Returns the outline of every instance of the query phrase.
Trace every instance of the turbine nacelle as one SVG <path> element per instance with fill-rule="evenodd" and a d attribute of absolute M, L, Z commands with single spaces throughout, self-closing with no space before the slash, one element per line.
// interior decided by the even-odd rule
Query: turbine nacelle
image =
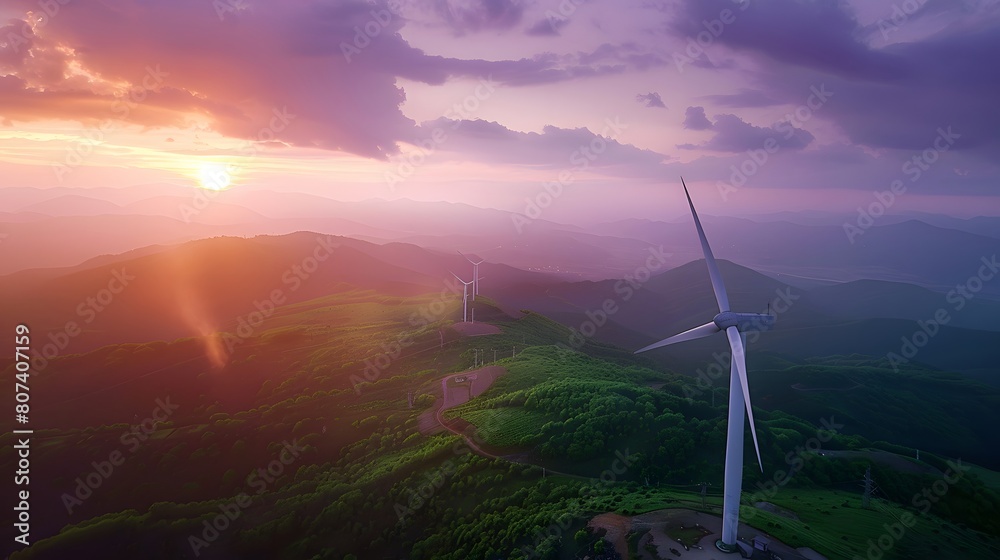
<path fill-rule="evenodd" d="M 714 295 L 718 304 L 719 312 L 712 321 L 649 345 L 636 351 L 640 353 L 678 343 L 710 336 L 720 332 L 725 332 L 732 352 L 731 364 L 732 370 L 731 375 L 732 387 L 741 389 L 745 411 L 748 418 L 759 467 L 763 473 L 762 459 L 760 454 L 748 385 L 745 354 L 745 342 L 741 333 L 752 330 L 763 330 L 771 327 L 776 319 L 770 314 L 732 312 L 727 292 L 720 271 L 689 193 L 681 177 L 682 184 L 702 248 Z M 735 419 L 730 415 L 729 423 L 735 426 Z M 730 405 L 730 412 L 735 409 Z"/>
<path fill-rule="evenodd" d="M 479 291 L 479 281 L 481 278 L 478 272 L 478 266 L 485 262 L 483 258 L 478 261 L 474 261 L 466 255 L 458 251 L 459 254 L 464 258 L 471 264 L 473 265 L 473 277 L 472 284 L 473 288 L 472 293 L 472 298 L 475 302 L 475 298 Z"/>
<path fill-rule="evenodd" d="M 746 347 L 745 332 L 755 330 L 765 330 L 772 327 L 776 318 L 768 308 L 768 314 L 732 312 L 727 292 L 721 274 L 686 185 L 681 177 L 682 184 L 702 249 L 719 312 L 712 321 L 654 343 L 635 351 L 639 353 L 678 343 L 711 336 L 721 332 L 725 333 L 732 353 L 731 358 L 730 390 L 728 415 L 722 538 L 715 544 L 719 549 L 728 552 L 737 551 L 737 534 L 742 484 L 743 454 L 743 414 L 747 415 L 759 467 L 763 474 L 763 467 L 750 397 L 746 363 Z"/>
<path fill-rule="evenodd" d="M 740 332 L 757 331 L 763 331 L 771 329 L 775 323 L 776 317 L 770 314 L 752 313 L 741 313 L 729 311 L 725 311 L 716 315 L 713 319 L 713 323 L 722 331 L 730 327 L 736 327 Z"/>

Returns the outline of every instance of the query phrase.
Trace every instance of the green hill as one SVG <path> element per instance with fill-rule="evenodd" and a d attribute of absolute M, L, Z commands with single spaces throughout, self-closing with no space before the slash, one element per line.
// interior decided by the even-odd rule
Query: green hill
<path fill-rule="evenodd" d="M 280 558 L 479 558 L 570 557 L 578 551 L 573 536 L 593 515 L 608 511 L 631 514 L 671 507 L 718 509 L 725 433 L 724 389 L 717 391 L 717 407 L 694 380 L 615 347 L 590 341 L 575 345 L 571 330 L 533 312 L 511 318 L 485 298 L 477 299 L 478 313 L 500 328 L 502 334 L 462 337 L 449 327 L 458 314 L 457 301 L 435 295 L 407 297 L 354 290 L 280 307 L 213 366 L 211 338 L 113 346 L 53 360 L 36 387 L 52 404 L 41 410 L 50 428 L 37 430 L 33 458 L 40 486 L 37 502 L 47 508 L 34 529 L 40 540 L 13 559 L 92 557 L 124 542 L 122 554 L 152 558 L 203 557 Z M 817 437 L 826 412 L 857 422 L 824 440 L 822 450 L 906 449 L 908 437 L 923 433 L 940 448 L 920 446 L 934 469 L 950 457 L 945 438 L 963 455 L 990 436 L 969 424 L 983 419 L 998 398 L 995 390 L 921 370 L 892 375 L 882 366 L 837 359 L 795 364 L 760 355 L 773 369 L 752 372 L 765 474 L 757 472 L 748 454 L 744 489 L 748 508 L 776 471 L 789 468 L 788 453 Z M 864 512 L 832 505 L 855 499 L 836 492 L 855 486 L 867 462 L 802 451 L 800 468 L 769 500 L 800 511 L 801 523 L 782 522 L 764 512 L 750 520 L 760 529 L 831 555 L 864 554 L 865 538 L 877 538 L 878 527 L 915 508 L 908 498 L 937 478 L 877 464 L 872 468 L 884 491 L 879 511 Z M 987 558 L 996 545 L 998 494 L 969 473 L 921 518 L 921 528 L 945 528 L 921 537 L 921 546 L 942 546 L 958 537 L 967 543 L 967 558 Z M 478 358 L 493 363 L 508 370 L 488 391 L 444 416 L 500 457 L 479 456 L 464 438 L 430 429 L 443 375 L 468 370 Z M 801 391 L 787 398 L 789 384 L 814 382 L 828 388 L 856 377 L 875 389 L 883 407 L 868 411 L 869 400 L 849 391 Z M 148 417 L 156 399 L 169 397 L 178 407 L 166 420 L 153 426 L 137 446 L 125 446 L 121 437 Z M 125 459 L 84 498 L 77 493 L 78 484 L 118 450 Z M 912 388 L 893 401 L 882 394 L 905 378 Z M 714 486 L 703 507 L 695 485 L 706 480 Z M 962 399 L 965 411 L 944 405 L 943 399 Z M 224 333 L 235 335 L 240 321 L 233 321 Z M 909 547 L 885 556 L 902 558 Z"/>

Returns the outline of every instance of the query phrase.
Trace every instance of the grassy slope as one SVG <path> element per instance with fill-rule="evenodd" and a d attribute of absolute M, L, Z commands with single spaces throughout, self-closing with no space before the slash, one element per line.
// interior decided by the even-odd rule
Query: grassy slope
<path fill-rule="evenodd" d="M 117 471 L 73 517 L 51 512 L 62 531 L 12 558 L 56 558 L 71 550 L 80 555 L 104 553 L 112 541 L 131 543 L 127 554 L 169 559 L 190 551 L 189 540 L 239 492 L 252 494 L 253 502 L 201 556 L 211 558 L 233 553 L 245 558 L 343 558 L 352 553 L 359 557 L 462 558 L 517 556 L 525 546 L 548 558 L 556 539 L 542 536 L 549 529 L 564 536 L 563 548 L 572 548 L 571 536 L 593 514 L 604 511 L 633 513 L 674 506 L 700 508 L 700 498 L 681 480 L 648 488 L 638 483 L 648 475 L 668 480 L 672 473 L 653 469 L 657 444 L 702 427 L 707 441 L 718 444 L 721 410 L 679 397 L 688 379 L 638 367 L 628 353 L 608 346 L 587 345 L 584 349 L 596 359 L 536 346 L 569 340 L 569 331 L 533 313 L 515 321 L 493 314 L 504 334 L 464 339 L 448 338 L 440 349 L 439 325 L 415 328 L 408 319 L 434 303 L 434 297 L 401 299 L 357 292 L 285 307 L 236 350 L 225 370 L 212 370 L 202 361 L 172 373 L 171 381 L 136 381 L 127 388 L 152 395 L 181 385 L 191 400 Z M 578 477 L 546 476 L 537 467 L 477 457 L 455 435 L 421 436 L 416 418 L 434 402 L 430 394 L 441 374 L 472 366 L 473 348 L 500 349 L 512 346 L 521 353 L 501 361 L 510 371 L 491 390 L 456 413 L 480 424 L 487 439 L 500 446 L 508 440 L 555 467 L 573 468 Z M 867 512 L 864 524 L 840 510 L 825 516 L 820 503 L 835 500 L 829 490 L 787 487 L 772 500 L 788 508 L 798 494 L 802 527 L 789 522 L 777 529 L 763 512 L 751 522 L 777 535 L 838 553 L 857 549 L 871 533 L 853 526 L 879 527 L 899 512 Z M 92 429 L 60 429 L 38 434 L 46 443 L 34 464 L 67 464 L 50 475 L 55 493 L 69 491 L 90 460 L 105 457 L 124 428 L 94 417 Z M 55 361 L 49 372 L 54 387 L 69 370 L 94 385 L 127 379 L 181 348 L 196 354 L 196 340 L 150 346 L 131 345 Z M 556 437 L 574 430 L 556 423 L 577 420 L 541 410 L 544 402 L 557 407 L 562 394 L 584 403 L 580 428 L 614 417 L 618 430 L 597 449 L 575 449 L 582 459 L 566 462 L 541 449 L 546 444 L 573 445 Z M 245 476 L 276 458 L 283 440 L 294 438 L 306 445 L 306 451 L 258 495 Z M 384 344 L 411 333 L 416 343 L 402 350 L 375 382 L 351 389 L 350 376 L 360 374 L 365 360 L 385 351 Z M 598 482 L 623 447 L 647 457 L 620 474 Z M 800 434 L 815 429 L 811 424 L 761 413 L 761 423 Z M 661 424 L 645 419 L 653 437 L 624 428 L 645 415 L 629 416 L 652 407 Z M 716 446 L 703 453 L 687 450 L 699 466 L 721 465 Z M 109 398 L 104 414 L 130 421 L 133 411 Z M 939 539 L 979 539 L 972 531 L 950 527 Z M 233 385 L 248 386 L 238 397 L 220 401 Z M 685 459 L 676 457 L 665 464 L 678 467 L 683 479 Z M 419 406 L 409 410 L 405 394 L 415 392 Z M 101 395 L 91 395 L 78 410 L 89 410 Z M 969 547 L 969 558 L 983 557 L 981 549 Z M 71 419 L 76 412 L 71 406 L 61 412 Z M 652 383 L 668 383 L 661 391 L 650 388 Z M 609 403 L 589 400 L 596 393 Z"/>

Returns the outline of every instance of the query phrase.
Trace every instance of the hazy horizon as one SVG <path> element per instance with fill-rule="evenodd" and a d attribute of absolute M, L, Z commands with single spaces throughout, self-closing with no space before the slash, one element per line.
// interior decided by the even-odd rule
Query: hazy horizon
<path fill-rule="evenodd" d="M 579 223 L 684 214 L 676 181 L 684 174 L 705 213 L 737 216 L 785 211 L 828 210 L 847 213 L 877 202 L 877 193 L 899 188 L 886 212 L 932 212 L 957 216 L 1000 215 L 995 189 L 1000 173 L 997 112 L 992 107 L 1000 82 L 985 62 L 997 48 L 996 3 L 970 1 L 902 10 L 891 1 L 801 4 L 796 1 L 602 4 L 477 2 L 385 4 L 379 3 L 203 3 L 192 0 L 161 6 L 114 2 L 91 6 L 62 5 L 50 17 L 28 1 L 8 3 L 0 12 L 5 17 L 6 57 L 0 60 L 0 168 L 7 186 L 90 188 L 165 183 L 196 189 L 257 189 L 302 192 L 351 201 L 371 198 L 449 201 L 522 213 L 551 192 L 558 192 L 545 212 L 554 222 Z M 229 73 L 223 81 L 210 68 L 224 63 Z M 180 32 L 186 39 L 182 49 L 169 39 Z"/>

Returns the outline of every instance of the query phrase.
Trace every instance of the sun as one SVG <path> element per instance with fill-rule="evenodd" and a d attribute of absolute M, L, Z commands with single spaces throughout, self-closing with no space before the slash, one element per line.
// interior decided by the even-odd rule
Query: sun
<path fill-rule="evenodd" d="M 231 186 L 231 177 L 225 165 L 217 163 L 205 163 L 200 168 L 198 174 L 198 179 L 201 187 L 208 190 L 219 191 L 223 190 Z"/>

